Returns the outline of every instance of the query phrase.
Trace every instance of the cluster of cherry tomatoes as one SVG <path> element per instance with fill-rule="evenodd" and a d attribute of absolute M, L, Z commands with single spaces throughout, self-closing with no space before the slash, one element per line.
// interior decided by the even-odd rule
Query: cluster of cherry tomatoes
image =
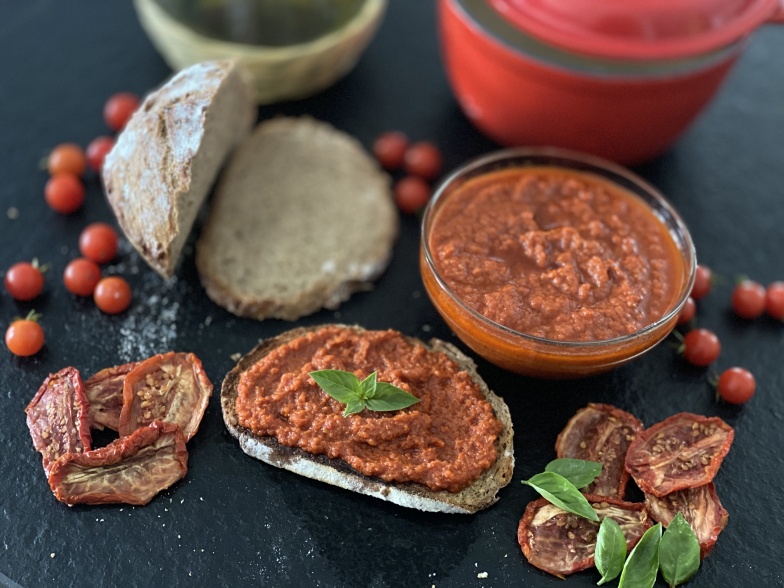
<path fill-rule="evenodd" d="M 430 182 L 438 176 L 442 167 L 442 156 L 440 150 L 432 142 L 420 141 L 412 144 L 404 133 L 397 131 L 388 131 L 378 136 L 372 146 L 373 154 L 382 166 L 389 171 L 403 170 L 405 174 L 395 182 L 393 193 L 396 204 L 403 213 L 414 214 L 426 205 L 432 194 Z"/>
<path fill-rule="evenodd" d="M 732 291 L 730 304 L 734 313 L 744 319 L 756 319 L 767 313 L 771 318 L 784 321 L 784 282 L 780 281 L 774 282 L 766 288 L 754 281 L 744 278 L 735 285 Z M 712 331 L 702 328 L 696 328 L 686 333 L 682 338 L 681 350 L 686 361 L 696 366 L 705 367 L 713 363 L 718 357 L 721 351 L 720 339 Z M 732 367 L 723 371 L 713 382 L 716 387 L 718 397 L 727 402 L 734 404 L 746 403 L 756 392 L 756 382 L 752 373 L 742 367 Z M 692 322 L 696 314 L 697 301 L 707 296 L 711 291 L 714 279 L 711 269 L 703 265 L 699 265 L 696 270 L 694 286 L 678 318 L 678 325 L 685 325 Z"/>
<path fill-rule="evenodd" d="M 75 296 L 93 297 L 97 307 L 106 314 L 122 313 L 131 304 L 132 292 L 126 280 L 118 276 L 103 277 L 100 266 L 116 258 L 119 237 L 113 227 L 105 223 L 94 223 L 84 228 L 80 235 L 78 245 L 82 256 L 69 262 L 62 276 L 64 287 Z M 114 138 L 102 136 L 92 141 L 85 151 L 73 143 L 64 143 L 54 148 L 46 160 L 46 168 L 50 175 L 44 190 L 44 198 L 51 209 L 62 214 L 70 214 L 82 208 L 85 197 L 85 187 L 82 179 L 89 166 L 96 173 L 100 172 L 105 157 L 114 145 Z M 36 299 L 44 290 L 46 266 L 41 266 L 36 259 L 13 264 L 5 273 L 4 282 L 6 290 L 16 301 L 31 301 Z M 8 349 L 17 356 L 30 356 L 39 352 L 44 343 L 44 332 L 39 322 L 41 314 L 31 311 L 26 317 L 13 320 L 6 332 L 5 339 Z M 103 113 L 106 124 L 115 132 L 122 130 L 140 103 L 139 98 L 130 93 L 117 93 L 106 102 Z"/>

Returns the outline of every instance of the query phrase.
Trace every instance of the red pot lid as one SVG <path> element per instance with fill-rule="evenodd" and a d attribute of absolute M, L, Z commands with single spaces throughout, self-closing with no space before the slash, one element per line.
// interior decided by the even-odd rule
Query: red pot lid
<path fill-rule="evenodd" d="M 710 52 L 731 44 L 750 32 L 773 15 L 780 0 L 488 0 L 494 9 L 524 32 L 558 48 L 582 54 L 619 59 L 672 59 Z"/>

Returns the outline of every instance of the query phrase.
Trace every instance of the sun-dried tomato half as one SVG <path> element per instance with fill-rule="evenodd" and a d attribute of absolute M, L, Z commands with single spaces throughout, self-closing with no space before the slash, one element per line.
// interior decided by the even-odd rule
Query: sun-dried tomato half
<path fill-rule="evenodd" d="M 555 447 L 558 458 L 571 458 L 599 462 L 603 466 L 600 476 L 582 491 L 587 493 L 611 497 L 623 498 L 629 475 L 624 466 L 624 461 L 628 447 L 643 428 L 642 422 L 629 413 L 610 405 L 592 403 L 580 410 L 572 417 L 557 438 Z"/>
<path fill-rule="evenodd" d="M 154 356 L 142 362 L 127 374 L 123 388 L 123 405 L 120 417 L 119 432 L 122 437 L 155 420 L 159 420 L 179 424 L 187 441 L 195 434 L 205 411 L 212 391 L 212 385 L 203 369 L 201 362 L 194 354 L 171 352 Z"/>
<path fill-rule="evenodd" d="M 89 422 L 89 405 L 80 374 L 76 368 L 68 367 L 48 376 L 33 399 L 25 409 L 27 425 L 31 435 L 35 449 L 39 451 L 43 458 L 43 467 L 48 474 L 54 462 L 61 456 L 68 453 L 79 453 L 90 450 L 92 443 Z"/>
<path fill-rule="evenodd" d="M 103 369 L 84 381 L 85 390 L 90 404 L 90 410 L 91 424 L 93 428 L 102 429 L 106 427 L 117 432 L 119 428 L 119 421 L 123 403 L 123 385 L 126 375 L 140 362 L 132 362 L 122 365 Z"/>
<path fill-rule="evenodd" d="M 551 504 L 543 497 L 528 504 L 518 528 L 518 541 L 527 560 L 536 567 L 551 574 L 561 577 L 593 566 L 597 536 L 600 524 L 567 512 Z M 625 502 L 617 499 L 594 495 L 585 495 L 600 520 L 608 516 L 619 524 L 627 540 L 627 550 L 633 548 L 651 524 L 643 503 Z"/>
<path fill-rule="evenodd" d="M 672 416 L 640 433 L 628 449 L 625 466 L 643 492 L 660 497 L 679 490 L 701 486 L 712 481 L 731 446 L 734 436 L 734 430 L 718 417 L 706 417 L 684 412 Z"/>
<path fill-rule="evenodd" d="M 700 544 L 700 553 L 702 558 L 706 557 L 714 547 L 719 534 L 726 526 L 729 515 L 720 502 L 713 483 L 710 483 L 699 487 L 686 489 L 674 492 L 663 497 L 657 497 L 650 494 L 645 494 L 646 507 L 652 519 L 662 523 L 666 528 L 679 511 L 691 526 Z"/>
<path fill-rule="evenodd" d="M 81 454 L 65 454 L 53 464 L 48 480 L 51 489 L 57 499 L 68 504 L 94 504 L 125 503 L 135 505 L 145 505 L 158 493 L 184 477 L 187 472 L 187 460 L 188 456 L 182 431 L 176 424 L 156 421 L 104 447 Z"/>

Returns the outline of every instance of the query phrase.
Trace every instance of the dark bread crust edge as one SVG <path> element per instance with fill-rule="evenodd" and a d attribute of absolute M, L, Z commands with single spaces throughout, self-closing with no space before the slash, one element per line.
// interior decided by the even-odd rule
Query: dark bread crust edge
<path fill-rule="evenodd" d="M 498 456 L 496 462 L 468 487 L 459 492 L 433 491 L 422 485 L 414 483 L 392 483 L 360 474 L 340 459 L 332 459 L 279 444 L 273 437 L 260 437 L 239 425 L 235 409 L 238 383 L 241 374 L 274 349 L 303 335 L 330 325 L 319 325 L 293 329 L 261 342 L 251 351 L 240 359 L 234 368 L 224 378 L 221 391 L 221 404 L 224 421 L 229 432 L 238 439 L 242 449 L 246 454 L 272 465 L 349 490 L 375 497 L 400 505 L 425 511 L 469 514 L 488 507 L 498 501 L 497 492 L 511 481 L 514 465 L 512 421 L 508 408 L 502 399 L 493 393 L 477 373 L 475 363 L 451 344 L 434 338 L 426 343 L 414 338 L 406 337 L 410 342 L 423 346 L 431 351 L 444 353 L 468 372 L 480 388 L 504 427 L 496 442 Z M 365 329 L 355 325 L 331 325 L 351 328 L 361 332 Z"/>

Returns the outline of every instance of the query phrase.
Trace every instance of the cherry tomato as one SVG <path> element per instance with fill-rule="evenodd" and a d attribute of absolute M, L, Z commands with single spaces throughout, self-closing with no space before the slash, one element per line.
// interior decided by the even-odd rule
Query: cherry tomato
<path fill-rule="evenodd" d="M 770 284 L 766 290 L 765 305 L 767 314 L 772 318 L 784 321 L 784 281 L 778 281 Z"/>
<path fill-rule="evenodd" d="M 9 326 L 6 332 L 5 337 L 6 347 L 15 355 L 23 357 L 31 356 L 37 353 L 43 347 L 44 341 L 44 331 L 37 321 L 38 315 L 32 312 L 24 319 L 16 319 Z"/>
<path fill-rule="evenodd" d="M 100 264 L 106 263 L 111 260 L 116 256 L 118 245 L 118 239 L 116 231 L 108 224 L 99 222 L 88 225 L 81 233 L 79 239 L 79 249 L 82 255 L 93 262 Z"/>
<path fill-rule="evenodd" d="M 88 145 L 86 152 L 87 161 L 91 169 L 97 172 L 101 171 L 105 157 L 113 147 L 115 142 L 111 137 L 103 136 L 99 136 Z"/>
<path fill-rule="evenodd" d="M 732 367 L 724 371 L 719 377 L 717 383 L 717 393 L 720 398 L 726 402 L 733 404 L 742 404 L 746 402 L 754 395 L 756 388 L 756 382 L 753 374 L 744 368 L 736 367 Z"/>
<path fill-rule="evenodd" d="M 395 184 L 394 191 L 394 199 L 399 209 L 403 212 L 409 214 L 413 214 L 426 205 L 431 195 L 431 190 L 429 186 L 425 181 L 418 177 L 412 176 L 407 176 L 402 178 Z"/>
<path fill-rule="evenodd" d="M 442 164 L 442 157 L 438 148 L 433 143 L 421 141 L 412 145 L 406 150 L 404 160 L 405 168 L 408 173 L 426 180 L 432 180 L 440 173 Z"/>
<path fill-rule="evenodd" d="M 686 300 L 678 316 L 677 321 L 678 325 L 686 324 L 692 320 L 696 314 L 696 302 L 690 295 Z"/>
<path fill-rule="evenodd" d="M 685 335 L 683 341 L 683 356 L 691 365 L 702 367 L 709 365 L 716 360 L 720 353 L 721 347 L 719 339 L 713 332 L 706 329 L 694 329 Z"/>
<path fill-rule="evenodd" d="M 84 172 L 86 168 L 86 161 L 84 152 L 79 146 L 73 143 L 63 143 L 54 148 L 47 159 L 47 166 L 48 172 L 52 175 L 63 173 L 68 173 L 77 176 L 81 176 Z"/>
<path fill-rule="evenodd" d="M 711 269 L 703 265 L 698 265 L 695 272 L 695 281 L 691 293 L 691 297 L 695 300 L 699 300 L 706 296 L 710 293 L 712 285 L 713 275 Z"/>
<path fill-rule="evenodd" d="M 404 133 L 397 131 L 389 131 L 378 136 L 374 142 L 372 148 L 373 154 L 382 166 L 388 170 L 396 170 L 402 167 L 409 144 L 408 138 Z"/>
<path fill-rule="evenodd" d="M 83 204 L 85 196 L 85 189 L 82 183 L 77 176 L 70 173 L 58 173 L 50 178 L 46 184 L 44 193 L 46 201 L 50 208 L 62 214 L 71 214 L 80 208 Z"/>
<path fill-rule="evenodd" d="M 44 276 L 35 259 L 33 263 L 25 262 L 19 262 L 11 266 L 6 273 L 4 280 L 5 286 L 10 295 L 16 300 L 21 301 L 29 301 L 39 296 L 43 289 L 44 285 Z"/>
<path fill-rule="evenodd" d="M 93 296 L 95 302 L 99 309 L 107 314 L 117 314 L 126 310 L 129 306 L 131 301 L 132 295 L 131 289 L 126 280 L 118 276 L 114 276 L 101 279 L 96 286 Z"/>
<path fill-rule="evenodd" d="M 734 312 L 742 318 L 749 319 L 757 318 L 763 314 L 765 310 L 766 300 L 766 292 L 764 287 L 758 283 L 750 280 L 744 280 L 735 286 L 732 293 L 731 300 L 731 305 Z"/>
<path fill-rule="evenodd" d="M 121 131 L 125 126 L 132 115 L 138 108 L 140 104 L 140 100 L 135 94 L 127 92 L 121 92 L 110 97 L 105 104 L 103 112 L 104 119 L 109 128 L 115 131 Z"/>
<path fill-rule="evenodd" d="M 66 288 L 69 292 L 79 296 L 92 296 L 96 286 L 101 278 L 101 271 L 98 265 L 94 262 L 88 259 L 82 258 L 78 258 L 71 261 L 66 267 L 63 276 L 63 281 Z"/>

